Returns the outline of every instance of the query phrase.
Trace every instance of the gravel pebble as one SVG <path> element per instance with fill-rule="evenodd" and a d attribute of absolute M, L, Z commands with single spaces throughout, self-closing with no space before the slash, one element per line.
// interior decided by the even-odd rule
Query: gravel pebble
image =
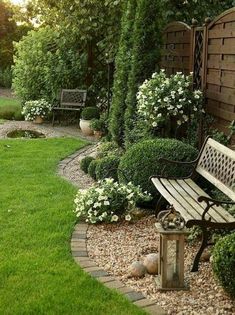
<path fill-rule="evenodd" d="M 137 260 L 142 262 L 145 256 L 150 253 L 158 252 L 158 244 L 159 236 L 156 231 L 154 224 L 156 220 L 154 216 L 147 216 L 134 223 L 129 223 L 125 222 L 114 224 L 108 224 L 90 225 L 87 234 L 88 238 L 87 247 L 89 256 L 101 267 L 121 281 L 126 285 L 142 292 L 148 299 L 157 300 L 159 305 L 165 309 L 169 315 L 181 314 L 190 315 L 220 315 L 224 314 L 229 315 L 235 314 L 235 303 L 223 290 L 214 279 L 210 263 L 206 262 L 201 263 L 199 272 L 190 272 L 193 259 L 199 245 L 199 243 L 192 245 L 186 243 L 185 254 L 185 282 L 190 285 L 190 290 L 186 291 L 176 291 L 160 292 L 157 287 L 156 282 L 156 276 L 146 274 L 145 277 L 136 279 L 129 276 L 128 268 L 133 262 Z"/>

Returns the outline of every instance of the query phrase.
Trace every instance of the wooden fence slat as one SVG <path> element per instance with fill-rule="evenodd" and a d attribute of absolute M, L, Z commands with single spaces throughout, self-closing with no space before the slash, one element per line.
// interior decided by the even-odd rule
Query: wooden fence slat
<path fill-rule="evenodd" d="M 209 103 L 206 107 L 208 113 L 213 114 L 215 116 L 221 117 L 222 118 L 228 121 L 229 122 L 235 119 L 235 113 L 232 113 L 224 110 L 220 108 L 216 107 L 211 104 L 209 106 Z"/>
<path fill-rule="evenodd" d="M 164 67 L 178 68 L 181 67 L 179 68 L 189 69 L 189 62 L 183 61 L 185 62 L 174 61 L 170 61 L 165 60 L 161 61 L 161 67 L 165 68 Z"/>
<path fill-rule="evenodd" d="M 183 48 L 179 49 L 172 50 L 168 49 L 165 49 L 162 51 L 163 55 L 176 56 L 189 57 L 190 55 L 190 54 L 189 50 L 185 49 L 181 49 Z"/>
<path fill-rule="evenodd" d="M 188 31 L 185 35 L 178 35 L 176 32 L 175 36 L 171 36 L 164 39 L 164 43 L 169 44 L 188 44 L 190 40 L 190 35 Z"/>
<path fill-rule="evenodd" d="M 206 97 L 210 99 L 225 103 L 232 104 L 230 105 L 235 105 L 235 94 L 221 93 L 210 92 L 209 90 L 206 90 Z"/>
<path fill-rule="evenodd" d="M 234 38 L 235 36 L 235 30 L 233 29 L 227 29 L 213 30 L 214 29 L 208 31 L 208 33 L 209 39 L 224 38 Z"/>
<path fill-rule="evenodd" d="M 235 55 L 235 45 L 208 45 L 208 54 L 230 54 Z"/>
<path fill-rule="evenodd" d="M 208 62 L 208 68 L 216 69 L 231 70 L 235 70 L 235 62 L 231 62 L 222 60 L 216 61 L 213 60 L 213 61 L 209 59 Z"/>
<path fill-rule="evenodd" d="M 208 74 L 207 77 L 207 83 L 218 85 L 231 88 L 235 88 L 235 72 L 234 74 L 234 78 L 228 77 L 220 77 L 219 75 L 213 74 Z"/>

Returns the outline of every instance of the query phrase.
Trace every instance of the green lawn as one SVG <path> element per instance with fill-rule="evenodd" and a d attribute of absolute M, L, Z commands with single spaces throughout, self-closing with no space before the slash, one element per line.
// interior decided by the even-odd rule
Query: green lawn
<path fill-rule="evenodd" d="M 9 98 L 0 96 L 0 107 L 9 106 L 20 106 L 20 101 L 17 99 L 13 98 Z"/>
<path fill-rule="evenodd" d="M 70 253 L 70 238 L 75 222 L 75 217 L 73 213 L 73 201 L 76 190 L 71 184 L 56 175 L 56 171 L 59 160 L 83 146 L 84 142 L 74 139 L 66 139 L 8 140 L 0 140 L 0 228 L 0 314 L 17 314 L 24 315 L 31 314 L 80 315 L 111 314 L 145 314 L 120 295 L 108 289 L 85 273 L 80 268 L 73 260 Z"/>
<path fill-rule="evenodd" d="M 21 112 L 21 104 L 19 100 L 13 98 L 1 97 L 0 98 L 0 125 L 2 122 L 2 120 L 22 120 L 23 118 Z"/>

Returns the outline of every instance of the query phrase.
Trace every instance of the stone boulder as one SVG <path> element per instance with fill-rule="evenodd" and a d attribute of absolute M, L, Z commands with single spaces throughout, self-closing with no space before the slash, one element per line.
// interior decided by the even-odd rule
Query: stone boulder
<path fill-rule="evenodd" d="M 134 277 L 142 277 L 144 276 L 146 272 L 146 268 L 145 267 L 141 262 L 137 261 L 136 261 L 132 263 L 129 269 L 130 273 L 131 276 Z"/>
<path fill-rule="evenodd" d="M 155 253 L 149 253 L 144 259 L 143 264 L 145 267 L 148 273 L 151 274 L 155 275 L 158 274 L 158 266 L 159 258 L 159 254 Z"/>

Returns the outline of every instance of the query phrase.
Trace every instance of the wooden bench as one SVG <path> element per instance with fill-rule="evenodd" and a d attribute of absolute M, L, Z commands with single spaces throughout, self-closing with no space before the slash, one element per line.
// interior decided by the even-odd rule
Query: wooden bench
<path fill-rule="evenodd" d="M 197 225 L 201 227 L 202 231 L 202 243 L 195 257 L 191 271 L 198 271 L 198 267 L 201 255 L 205 247 L 209 245 L 209 233 L 208 229 L 212 230 L 219 229 L 235 229 L 235 218 L 226 210 L 221 205 L 235 205 L 235 151 L 232 150 L 222 145 L 211 138 L 207 138 L 196 160 L 191 162 L 182 162 L 172 161 L 164 158 L 160 159 L 164 166 L 162 175 L 152 176 L 151 180 L 156 188 L 160 192 L 161 196 L 158 202 L 157 212 L 161 203 L 161 198 L 163 198 L 171 204 L 179 212 L 186 222 L 186 227 L 190 227 Z M 194 179 L 197 174 L 199 174 L 208 180 L 234 202 L 213 199 L 207 194 L 195 183 Z M 168 165 L 173 163 L 186 167 L 191 166 L 191 171 L 189 177 L 175 178 L 164 176 L 164 171 Z"/>
<path fill-rule="evenodd" d="M 62 89 L 60 95 L 60 99 L 56 105 L 52 107 L 52 115 L 53 113 L 52 121 L 52 125 L 54 125 L 55 118 L 56 114 L 58 114 L 59 122 L 61 121 L 61 114 L 65 111 L 69 111 L 80 112 L 81 110 L 85 105 L 86 100 L 87 92 L 86 90 L 74 89 Z"/>

